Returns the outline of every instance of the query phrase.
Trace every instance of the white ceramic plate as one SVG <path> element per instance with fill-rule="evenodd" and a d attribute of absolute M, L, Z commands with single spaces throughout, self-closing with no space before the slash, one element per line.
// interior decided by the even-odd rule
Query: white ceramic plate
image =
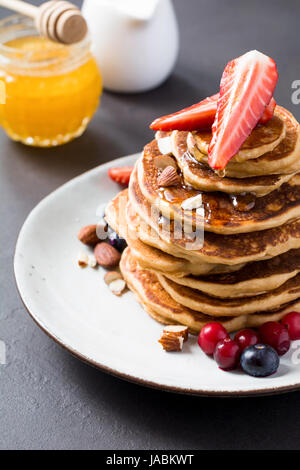
<path fill-rule="evenodd" d="M 120 297 L 114 296 L 103 281 L 104 270 L 100 269 L 79 268 L 76 261 L 78 252 L 84 248 L 75 235 L 82 226 L 99 221 L 96 208 L 103 207 L 121 189 L 107 177 L 107 171 L 110 166 L 132 165 L 138 155 L 132 155 L 98 167 L 74 179 L 48 196 L 31 212 L 23 226 L 18 239 L 14 262 L 17 285 L 26 308 L 38 325 L 53 339 L 79 358 L 107 372 L 141 384 L 182 393 L 205 395 L 243 395 L 275 393 L 300 388 L 300 368 L 291 357 L 296 355 L 295 348 L 285 355 L 276 374 L 268 378 L 256 379 L 239 372 L 226 372 L 219 370 L 215 362 L 200 351 L 195 337 L 191 337 L 181 353 L 165 353 L 157 341 L 162 331 L 162 326 L 149 317 L 129 292 Z"/>

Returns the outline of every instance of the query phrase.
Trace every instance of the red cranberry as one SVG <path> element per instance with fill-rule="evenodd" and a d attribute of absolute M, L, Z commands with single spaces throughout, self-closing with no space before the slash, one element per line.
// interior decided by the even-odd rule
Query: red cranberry
<path fill-rule="evenodd" d="M 240 347 L 242 351 L 249 346 L 251 346 L 259 343 L 260 339 L 258 335 L 254 330 L 250 329 L 243 329 L 236 333 L 234 339 L 238 344 Z"/>
<path fill-rule="evenodd" d="M 212 355 L 214 353 L 217 343 L 221 340 L 225 339 L 228 335 L 227 331 L 220 323 L 216 322 L 212 322 L 207 324 L 202 328 L 198 337 L 198 344 L 206 354 Z"/>
<path fill-rule="evenodd" d="M 219 341 L 215 349 L 214 358 L 217 363 L 221 369 L 228 370 L 232 370 L 238 365 L 241 353 L 239 345 L 233 340 L 229 336 L 223 340 Z"/>
<path fill-rule="evenodd" d="M 299 340 L 300 338 L 300 313 L 295 311 L 289 313 L 285 315 L 281 321 L 281 322 L 287 329 L 289 333 L 289 336 L 291 340 Z"/>
<path fill-rule="evenodd" d="M 268 344 L 272 347 L 277 351 L 278 355 L 283 355 L 289 350 L 290 346 L 290 340 L 288 331 L 283 325 L 279 323 L 274 321 L 264 323 L 259 329 L 259 332 L 261 337 L 262 343 Z"/>

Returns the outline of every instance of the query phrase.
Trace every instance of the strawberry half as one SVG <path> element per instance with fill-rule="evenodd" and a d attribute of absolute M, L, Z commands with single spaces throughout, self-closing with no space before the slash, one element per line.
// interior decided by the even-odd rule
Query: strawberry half
<path fill-rule="evenodd" d="M 172 131 L 174 130 L 189 131 L 205 129 L 210 129 L 214 121 L 217 109 L 217 104 L 219 97 L 219 93 L 209 97 L 198 103 L 175 113 L 158 118 L 151 123 L 150 128 L 157 131 Z M 270 102 L 266 107 L 264 112 L 259 122 L 260 124 L 264 124 L 270 120 L 273 115 L 276 106 L 276 102 L 273 97 Z"/>
<path fill-rule="evenodd" d="M 259 122 L 259 124 L 266 124 L 272 117 L 274 113 L 275 108 L 277 104 L 274 98 L 272 97 L 270 102 L 266 107 L 263 114 L 260 119 Z"/>
<path fill-rule="evenodd" d="M 196 104 L 172 114 L 156 119 L 151 123 L 150 128 L 154 130 L 168 131 L 177 130 L 187 130 L 210 129 L 214 121 L 217 107 L 217 102 L 220 94 L 216 94 L 207 98 Z"/>
<path fill-rule="evenodd" d="M 266 106 L 270 103 L 272 97 L 278 80 L 278 73 L 274 60 L 255 50 L 249 52 L 238 58 L 228 63 L 222 75 L 220 86 L 220 96 L 217 105 L 217 111 L 214 123 L 212 129 L 212 139 L 209 146 L 208 159 L 209 165 L 215 169 L 224 169 L 229 160 L 237 153 L 243 143 L 250 134 L 263 114 Z"/>
<path fill-rule="evenodd" d="M 108 170 L 108 174 L 111 179 L 116 182 L 123 185 L 128 185 L 129 183 L 130 177 L 133 170 L 133 166 L 129 166 L 125 167 L 113 167 Z"/>

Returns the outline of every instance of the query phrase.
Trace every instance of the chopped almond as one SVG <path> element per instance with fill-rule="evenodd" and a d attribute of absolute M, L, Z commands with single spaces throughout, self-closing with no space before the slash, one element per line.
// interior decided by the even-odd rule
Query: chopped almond
<path fill-rule="evenodd" d="M 114 271 L 108 271 L 104 276 L 104 280 L 107 285 L 108 285 L 112 282 L 116 280 L 118 280 L 122 279 L 122 276 L 120 272 Z"/>
<path fill-rule="evenodd" d="M 122 294 L 126 287 L 126 284 L 124 280 L 122 279 L 116 279 L 109 284 L 109 287 L 113 294 L 119 296 Z"/>
<path fill-rule="evenodd" d="M 186 342 L 188 338 L 188 327 L 181 325 L 169 325 L 165 327 L 163 331 L 163 334 L 175 335 L 176 336 L 182 337 L 184 342 Z"/>
<path fill-rule="evenodd" d="M 171 334 L 163 334 L 159 341 L 158 341 L 162 346 L 165 351 L 169 352 L 176 351 L 180 351 L 182 350 L 183 342 L 183 338 L 182 336 L 178 336 Z"/>
<path fill-rule="evenodd" d="M 78 255 L 77 261 L 79 266 L 82 267 L 86 267 L 88 264 L 89 259 L 87 254 L 83 252 L 79 252 Z"/>

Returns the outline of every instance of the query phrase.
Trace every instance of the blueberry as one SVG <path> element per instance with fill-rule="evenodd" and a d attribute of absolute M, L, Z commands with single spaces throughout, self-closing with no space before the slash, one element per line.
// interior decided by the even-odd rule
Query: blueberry
<path fill-rule="evenodd" d="M 108 230 L 108 243 L 118 250 L 119 252 L 123 252 L 127 245 L 125 239 L 119 237 L 118 234 L 109 227 Z"/>
<path fill-rule="evenodd" d="M 244 350 L 241 356 L 240 361 L 242 369 L 248 374 L 255 377 L 265 377 L 270 375 L 276 372 L 279 366 L 279 357 L 277 353 L 271 346 L 263 344 L 257 344 L 248 347 Z"/>

